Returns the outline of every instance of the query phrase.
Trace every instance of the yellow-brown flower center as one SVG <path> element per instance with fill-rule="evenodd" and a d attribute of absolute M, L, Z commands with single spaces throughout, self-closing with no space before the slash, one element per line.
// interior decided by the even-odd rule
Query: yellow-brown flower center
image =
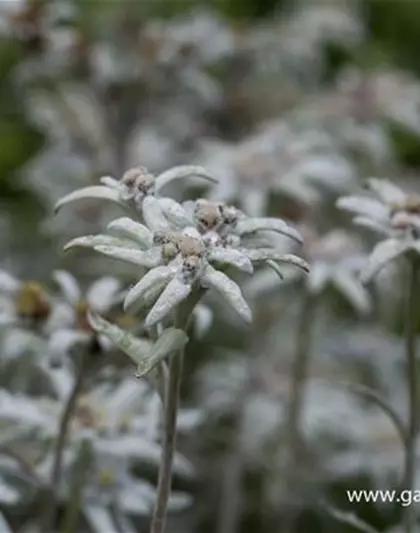
<path fill-rule="evenodd" d="M 76 328 L 83 331 L 89 332 L 93 331 L 90 325 L 87 317 L 89 309 L 89 303 L 85 300 L 79 300 L 75 305 L 76 324 Z"/>
<path fill-rule="evenodd" d="M 45 320 L 49 315 L 51 311 L 51 306 L 43 287 L 40 283 L 31 281 L 23 283 L 18 292 L 16 298 L 16 310 L 18 315 L 23 318 L 28 318 L 36 320 Z"/>

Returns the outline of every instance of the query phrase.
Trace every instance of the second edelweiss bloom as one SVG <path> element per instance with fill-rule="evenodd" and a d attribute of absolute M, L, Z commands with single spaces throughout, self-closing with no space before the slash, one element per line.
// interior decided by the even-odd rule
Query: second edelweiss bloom
<path fill-rule="evenodd" d="M 367 183 L 372 196 L 352 196 L 340 198 L 337 203 L 338 207 L 351 212 L 355 215 L 353 220 L 355 224 L 371 229 L 384 236 L 383 240 L 377 244 L 370 256 L 367 266 L 362 270 L 362 278 L 364 282 L 370 281 L 386 264 L 402 255 L 412 252 L 420 253 L 420 194 L 407 194 L 398 187 L 387 180 L 382 180 L 371 178 Z"/>

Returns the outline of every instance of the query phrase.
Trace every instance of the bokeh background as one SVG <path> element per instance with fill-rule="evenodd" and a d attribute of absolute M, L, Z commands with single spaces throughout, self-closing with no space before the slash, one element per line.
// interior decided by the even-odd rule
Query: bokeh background
<path fill-rule="evenodd" d="M 112 0 L 0 0 L 0 268 L 21 280 L 37 280 L 54 292 L 53 270 L 68 269 L 85 287 L 102 275 L 116 275 L 123 284 L 134 282 L 136 273 L 86 252 L 62 254 L 62 246 L 71 237 L 100 231 L 116 212 L 97 202 L 83 202 L 53 214 L 53 205 L 62 195 L 80 187 L 97 183 L 102 175 L 120 176 L 130 167 L 142 164 L 155 174 L 180 163 L 202 164 L 220 179 L 217 187 L 202 189 L 200 184 L 187 184 L 172 191 L 180 200 L 205 195 L 231 202 L 251 214 L 283 217 L 300 227 L 305 239 L 302 254 L 317 270 L 310 282 L 292 273 L 281 282 L 273 272 L 263 270 L 242 284 L 256 316 L 254 327 L 246 330 L 215 300 L 209 300 L 196 335 L 188 349 L 182 395 L 185 407 L 194 409 L 198 418 L 178 443 L 195 473 L 183 488 L 192 495 L 192 505 L 172 516 L 170 531 L 222 533 L 347 533 L 361 528 L 399 533 L 402 506 L 377 502 L 351 505 L 346 497 L 346 489 L 398 488 L 402 465 L 402 447 L 391 423 L 377 404 L 352 385 L 368 386 L 385 396 L 405 418 L 406 396 L 403 355 L 404 264 L 388 267 L 373 286 L 362 288 L 355 275 L 334 277 L 333 273 L 348 272 L 365 257 L 375 240 L 371 233 L 351 228 L 350 219 L 335 206 L 338 196 L 358 191 L 370 175 L 391 179 L 407 190 L 419 191 L 420 139 L 420 2 L 416 0 Z M 13 405 L 21 426 L 25 426 L 25 411 L 47 396 L 59 406 L 64 401 L 42 386 L 32 387 L 34 358 L 27 358 L 29 343 L 2 326 L 0 356 L 3 412 Z M 33 531 L 38 503 L 36 486 L 29 490 L 7 458 L 3 466 L 5 487 L 16 492 L 0 504 L 10 531 Z M 127 511 L 132 529 L 114 519 L 115 532 L 147 531 L 147 512 L 140 518 Z M 20 457 L 36 470 L 40 460 L 24 447 Z M 107 373 L 102 382 L 134 369 L 119 362 L 117 371 Z M 80 518 L 69 531 L 91 531 L 93 526 Z M 361 525 L 347 513 L 354 513 L 374 529 Z M 332 508 L 345 512 L 344 523 Z M 95 525 L 101 533 L 111 526 Z"/>

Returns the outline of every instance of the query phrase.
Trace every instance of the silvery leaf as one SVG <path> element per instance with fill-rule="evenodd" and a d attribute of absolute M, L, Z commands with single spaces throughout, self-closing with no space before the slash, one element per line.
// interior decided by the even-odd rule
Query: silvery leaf
<path fill-rule="evenodd" d="M 338 289 L 354 308 L 357 311 L 363 314 L 367 314 L 371 308 L 371 303 L 369 295 L 366 290 L 354 276 L 354 275 L 341 269 L 337 269 L 332 278 L 334 283 Z"/>
<path fill-rule="evenodd" d="M 367 228 L 383 235 L 389 235 L 390 231 L 388 227 L 382 224 L 376 220 L 371 219 L 366 216 L 357 216 L 353 219 L 353 223 L 358 226 Z"/>
<path fill-rule="evenodd" d="M 253 267 L 250 259 L 246 254 L 246 252 L 231 248 L 217 247 L 211 247 L 210 252 L 208 257 L 209 261 L 213 261 L 228 264 L 233 266 L 244 272 L 251 274 L 253 273 Z"/>
<path fill-rule="evenodd" d="M 7 272 L 3 270 L 0 270 L 0 292 L 14 292 L 18 290 L 19 286 L 19 281 L 13 276 Z"/>
<path fill-rule="evenodd" d="M 94 250 L 107 256 L 140 266 L 147 268 L 153 268 L 161 264 L 162 259 L 161 248 L 159 247 L 155 247 L 145 251 L 120 246 L 104 245 L 94 246 Z"/>
<path fill-rule="evenodd" d="M 114 178 L 110 176 L 104 176 L 100 178 L 100 183 L 103 185 L 112 189 L 118 189 L 120 185 L 120 182 Z"/>
<path fill-rule="evenodd" d="M 59 287 L 61 292 L 68 302 L 73 304 L 77 302 L 81 297 L 81 293 L 80 288 L 77 281 L 73 275 L 66 271 L 62 270 L 57 270 L 53 272 L 52 277 Z"/>
<path fill-rule="evenodd" d="M 129 308 L 139 300 L 143 300 L 147 294 L 153 293 L 156 289 L 158 292 L 175 276 L 175 271 L 171 267 L 165 266 L 161 266 L 153 269 L 140 279 L 138 283 L 132 287 L 126 296 L 124 302 L 124 309 L 126 310 Z"/>
<path fill-rule="evenodd" d="M 120 282 L 115 278 L 111 276 L 105 276 L 93 282 L 87 292 L 86 297 L 89 306 L 97 312 L 104 313 L 109 310 L 112 305 L 116 303 L 118 292 L 120 289 Z"/>
<path fill-rule="evenodd" d="M 246 250 L 247 254 L 253 262 L 264 262 L 268 260 L 273 260 L 285 264 L 289 264 L 297 267 L 305 271 L 305 272 L 309 272 L 310 268 L 308 263 L 301 258 L 293 254 L 284 254 L 282 251 L 270 248 L 261 248 L 259 249 L 254 249 Z"/>
<path fill-rule="evenodd" d="M 186 227 L 191 226 L 192 222 L 190 218 L 187 214 L 183 207 L 177 202 L 171 198 L 159 198 L 159 204 L 168 221 L 172 224 L 174 228 L 181 229 Z"/>
<path fill-rule="evenodd" d="M 379 201 L 375 199 L 361 196 L 346 196 L 338 199 L 336 203 L 337 207 L 363 217 L 373 218 L 379 221 L 384 221 L 386 222 L 389 216 L 389 208 Z"/>
<path fill-rule="evenodd" d="M 136 365 L 141 364 L 142 360 L 148 357 L 151 345 L 148 341 L 136 337 L 130 333 L 109 322 L 98 315 L 93 313 L 89 313 L 88 318 L 90 325 L 96 332 L 106 336 L 122 351 L 130 357 Z"/>
<path fill-rule="evenodd" d="M 406 196 L 402 190 L 390 181 L 385 179 L 370 178 L 367 182 L 368 187 L 378 196 L 380 200 L 389 205 L 395 203 L 399 203 L 405 201 Z"/>
<path fill-rule="evenodd" d="M 274 271 L 281 280 L 284 280 L 284 275 L 280 267 L 275 261 L 271 260 L 267 260 L 266 263 L 269 268 Z"/>
<path fill-rule="evenodd" d="M 410 247 L 410 243 L 394 239 L 388 239 L 376 245 L 368 259 L 368 263 L 362 272 L 361 279 L 363 283 L 369 282 L 373 277 L 377 275 L 382 268 L 388 263 L 392 261 L 407 251 Z"/>
<path fill-rule="evenodd" d="M 203 178 L 213 183 L 217 183 L 219 181 L 201 166 L 187 165 L 180 166 L 174 167 L 162 173 L 156 177 L 155 183 L 156 191 L 160 191 L 163 187 L 172 181 L 182 178 L 189 178 L 194 177 Z"/>
<path fill-rule="evenodd" d="M 94 533 L 118 533 L 118 529 L 112 518 L 111 514 L 107 508 L 101 505 L 96 505 L 92 503 L 86 503 L 83 507 L 83 512 L 88 523 L 90 527 Z"/>
<path fill-rule="evenodd" d="M 161 321 L 173 309 L 182 301 L 186 299 L 191 292 L 192 286 L 184 283 L 179 278 L 173 278 L 168 284 L 148 314 L 145 323 L 147 327 L 151 327 Z"/>
<path fill-rule="evenodd" d="M 57 212 L 65 205 L 74 201 L 86 199 L 102 199 L 111 201 L 119 204 L 124 205 L 121 201 L 119 191 L 115 189 L 110 188 L 106 186 L 89 186 L 73 192 L 65 196 L 58 201 L 54 207 L 54 211 Z"/>
<path fill-rule="evenodd" d="M 146 196 L 142 203 L 142 212 L 144 220 L 147 226 L 152 232 L 163 231 L 171 229 L 170 223 L 165 216 L 163 211 L 160 205 L 159 200 L 152 196 Z"/>
<path fill-rule="evenodd" d="M 138 223 L 127 217 L 122 217 L 112 221 L 106 229 L 118 237 L 132 240 L 139 244 L 143 247 L 148 248 L 152 246 L 153 242 L 153 236 L 149 229 L 142 224 Z"/>
<path fill-rule="evenodd" d="M 142 358 L 137 367 L 136 376 L 140 377 L 146 374 L 170 355 L 183 349 L 188 341 L 188 337 L 182 330 L 174 328 L 169 328 L 164 330 L 157 340 L 152 346 L 146 358 Z"/>
<path fill-rule="evenodd" d="M 247 218 L 239 221 L 236 227 L 236 231 L 240 236 L 249 233 L 253 233 L 259 231 L 274 231 L 282 234 L 294 240 L 299 243 L 302 243 L 302 238 L 299 232 L 294 228 L 281 219 L 273 218 Z"/>
<path fill-rule="evenodd" d="M 133 242 L 126 239 L 122 239 L 103 234 L 96 235 L 90 235 L 78 237 L 73 239 L 64 246 L 64 251 L 68 251 L 72 248 L 78 247 L 87 248 L 94 248 L 98 246 L 115 247 L 124 248 L 128 246 L 134 246 Z"/>
<path fill-rule="evenodd" d="M 191 495 L 183 492 L 176 491 L 171 493 L 168 504 L 168 508 L 173 512 L 179 512 L 191 506 L 193 502 L 193 499 Z"/>
<path fill-rule="evenodd" d="M 226 299 L 227 301 L 237 313 L 245 322 L 252 322 L 252 313 L 247 303 L 243 297 L 240 288 L 236 283 L 223 273 L 208 265 L 205 270 L 204 274 L 201 279 L 203 287 L 206 287 L 214 289 Z"/>
<path fill-rule="evenodd" d="M 327 284 L 330 278 L 331 274 L 331 267 L 327 263 L 323 262 L 317 262 L 311 266 L 311 269 L 306 280 L 306 285 L 309 292 L 313 294 L 318 294 L 322 292 Z"/>

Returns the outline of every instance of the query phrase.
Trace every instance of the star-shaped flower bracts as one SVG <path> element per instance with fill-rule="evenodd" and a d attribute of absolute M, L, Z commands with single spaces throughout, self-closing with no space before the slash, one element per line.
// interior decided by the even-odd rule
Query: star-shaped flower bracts
<path fill-rule="evenodd" d="M 146 197 L 140 195 L 134 198 L 135 205 L 141 208 L 143 224 L 126 216 L 112 221 L 108 226 L 108 234 L 86 236 L 74 239 L 67 245 L 66 249 L 79 246 L 91 248 L 105 255 L 131 263 L 149 270 L 129 291 L 125 298 L 124 307 L 130 311 L 149 310 L 145 322 L 147 327 L 154 326 L 163 320 L 196 289 L 215 289 L 244 321 L 252 321 L 252 313 L 237 284 L 226 274 L 229 266 L 250 275 L 253 271 L 253 265 L 267 261 L 290 263 L 306 271 L 308 264 L 296 255 L 281 253 L 265 241 L 255 240 L 262 231 L 275 231 L 299 243 L 301 239 L 298 231 L 282 220 L 273 218 L 250 218 L 234 207 L 201 199 L 194 202 L 187 202 L 182 205 L 169 198 L 155 198 L 145 206 Z M 166 184 L 167 178 L 176 175 L 173 169 L 156 178 L 155 183 Z M 118 182 L 113 190 L 122 198 L 120 189 L 125 185 Z M 73 193 L 71 200 L 86 197 L 82 194 Z M 128 203 L 133 201 L 133 196 L 126 196 Z M 59 206 L 65 204 L 68 200 L 59 202 Z M 177 167 L 190 169 L 196 167 Z M 208 176 L 204 170 L 201 175 Z"/>
<path fill-rule="evenodd" d="M 403 255 L 410 253 L 420 253 L 420 194 L 408 194 L 389 181 L 371 178 L 367 183 L 370 196 L 351 196 L 339 198 L 337 206 L 354 214 L 353 223 L 371 229 L 382 235 L 383 239 L 374 248 L 362 273 L 362 280 L 367 283 L 380 272 L 385 265 Z"/>

